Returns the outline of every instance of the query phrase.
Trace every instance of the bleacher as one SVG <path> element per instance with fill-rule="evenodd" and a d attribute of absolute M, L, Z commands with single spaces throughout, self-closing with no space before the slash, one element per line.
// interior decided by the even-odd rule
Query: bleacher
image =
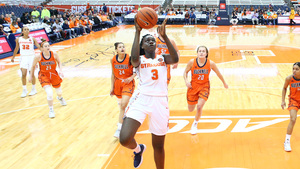
<path fill-rule="evenodd" d="M 21 17 L 24 12 L 31 12 L 32 10 L 33 9 L 28 7 L 12 6 L 0 6 L 0 14 L 3 14 L 5 17 L 5 14 L 11 14 L 11 12 L 14 12 L 17 17 Z"/>

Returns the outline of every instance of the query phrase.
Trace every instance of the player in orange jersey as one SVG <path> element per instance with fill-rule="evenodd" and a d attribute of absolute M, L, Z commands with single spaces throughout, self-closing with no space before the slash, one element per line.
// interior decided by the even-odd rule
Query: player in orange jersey
<path fill-rule="evenodd" d="M 34 75 L 33 73 L 35 69 L 37 63 L 39 63 L 39 67 L 40 69 L 38 78 L 39 78 L 40 83 L 45 90 L 47 94 L 48 105 L 50 110 L 49 113 L 49 118 L 54 118 L 55 114 L 53 108 L 53 92 L 51 86 L 51 85 L 56 89 L 57 97 L 57 98 L 62 106 L 68 105 L 62 96 L 61 82 L 62 82 L 61 76 L 62 78 L 63 76 L 61 62 L 56 52 L 50 51 L 50 46 L 48 42 L 44 39 L 42 39 L 42 43 L 40 45 L 42 50 L 41 54 L 35 57 L 32 66 L 31 70 L 31 74 L 29 80 L 30 81 L 33 79 Z M 58 64 L 59 72 L 61 73 L 57 73 L 56 68 Z"/>
<path fill-rule="evenodd" d="M 122 126 L 125 109 L 133 92 L 134 92 L 135 84 L 134 78 L 137 74 L 133 72 L 133 67 L 130 61 L 130 57 L 129 55 L 125 53 L 125 45 L 121 42 L 117 42 L 114 44 L 117 55 L 114 56 L 111 60 L 112 68 L 111 85 L 110 96 L 115 95 L 118 99 L 119 104 L 120 108 L 119 119 L 118 127 L 114 135 L 114 137 L 119 138 L 120 132 Z"/>
<path fill-rule="evenodd" d="M 40 47 L 36 39 L 32 37 L 28 36 L 30 32 L 28 27 L 24 26 L 22 29 L 22 34 L 16 40 L 16 46 L 12 57 L 11 62 L 14 62 L 14 59 L 18 51 L 20 50 L 20 69 L 22 73 L 22 81 L 23 91 L 21 95 L 22 98 L 27 96 L 26 80 L 27 72 L 29 71 L 30 74 L 31 65 L 32 65 L 35 54 L 34 49 L 34 44 L 37 48 L 41 48 Z M 29 96 L 35 95 L 37 92 L 35 86 L 35 77 L 33 77 L 32 82 L 32 89 L 30 93 L 29 92 Z"/>
<path fill-rule="evenodd" d="M 228 86 L 219 70 L 214 62 L 208 59 L 208 51 L 207 47 L 203 46 L 199 46 L 197 49 L 197 58 L 193 59 L 190 60 L 187 65 L 183 75 L 187 88 L 188 86 L 187 95 L 188 109 L 191 113 L 195 108 L 197 104 L 197 113 L 196 113 L 194 122 L 192 125 L 191 130 L 191 134 L 196 134 L 197 132 L 197 125 L 199 120 L 201 116 L 203 107 L 209 96 L 210 90 L 210 85 L 209 76 L 211 69 L 216 73 L 219 78 L 223 83 L 224 86 L 227 90 Z M 188 72 L 191 71 L 191 81 L 188 81 Z"/>
<path fill-rule="evenodd" d="M 281 106 L 283 110 L 286 106 L 285 98 L 288 85 L 290 88 L 289 102 L 288 109 L 290 113 L 290 122 L 287 128 L 287 132 L 286 137 L 284 144 L 284 147 L 285 151 L 291 151 L 290 141 L 291 135 L 293 131 L 294 126 L 296 122 L 297 116 L 297 112 L 299 108 L 300 110 L 300 62 L 296 62 L 293 66 L 293 74 L 286 77 L 284 85 L 282 91 L 282 101 Z"/>
<path fill-rule="evenodd" d="M 156 51 L 158 55 L 167 54 L 169 54 L 169 51 L 166 44 L 164 40 L 160 34 L 159 33 L 157 38 L 156 36 L 156 44 L 157 46 Z M 170 70 L 171 65 L 167 65 L 168 70 L 167 75 L 167 81 L 168 85 L 171 79 L 171 68 Z M 180 57 L 180 53 L 174 40 L 170 40 L 178 55 L 178 57 Z M 173 65 L 172 69 L 176 69 L 178 65 L 178 63 L 177 63 Z"/>

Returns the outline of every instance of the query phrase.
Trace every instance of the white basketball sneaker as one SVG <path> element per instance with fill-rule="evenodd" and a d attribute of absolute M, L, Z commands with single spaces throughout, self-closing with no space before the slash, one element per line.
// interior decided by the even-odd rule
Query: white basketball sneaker
<path fill-rule="evenodd" d="M 197 123 L 193 123 L 191 129 L 191 134 L 193 135 L 197 134 L 197 129 L 198 131 L 197 127 Z"/>
<path fill-rule="evenodd" d="M 55 118 L 55 115 L 54 110 L 50 110 L 49 113 L 49 118 Z"/>
<path fill-rule="evenodd" d="M 119 138 L 120 134 L 120 129 L 117 129 L 114 135 L 115 138 Z"/>
<path fill-rule="evenodd" d="M 290 141 L 288 140 L 287 139 L 284 143 L 284 150 L 288 152 L 290 152 L 292 150 L 290 145 Z"/>
<path fill-rule="evenodd" d="M 63 97 L 59 98 L 57 95 L 57 98 L 62 106 L 66 106 L 67 104 Z"/>
<path fill-rule="evenodd" d="M 23 98 L 27 96 L 27 90 L 25 89 L 23 89 L 23 91 L 21 95 L 22 99 Z"/>
<path fill-rule="evenodd" d="M 36 89 L 32 89 L 30 93 L 29 92 L 29 96 L 33 96 L 33 95 L 37 94 L 37 93 Z"/>

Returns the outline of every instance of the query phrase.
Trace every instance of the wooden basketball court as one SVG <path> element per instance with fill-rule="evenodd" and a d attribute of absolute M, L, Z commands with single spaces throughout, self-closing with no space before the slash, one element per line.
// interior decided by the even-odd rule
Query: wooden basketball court
<path fill-rule="evenodd" d="M 292 66 L 294 62 L 300 61 L 300 27 L 278 26 L 257 27 L 253 26 L 224 27 L 212 27 L 204 25 L 190 26 L 173 26 L 167 25 L 167 35 L 175 41 L 181 53 L 179 68 L 172 70 L 172 78 L 169 86 L 170 130 L 166 137 L 165 150 L 166 154 L 165 169 L 220 169 L 224 168 L 263 169 L 299 169 L 300 141 L 300 124 L 296 123 L 291 140 L 292 152 L 288 153 L 284 151 L 283 144 L 289 119 L 289 111 L 281 109 L 281 93 L 285 77 L 292 74 Z M 37 81 L 38 94 L 24 98 L 20 97 L 22 90 L 20 77 L 18 73 L 18 58 L 14 64 L 10 63 L 10 58 L 0 60 L 0 99 L 1 103 L 0 110 L 0 168 L 56 169 L 129 169 L 133 168 L 133 152 L 121 146 L 113 136 L 117 126 L 119 110 L 116 99 L 109 96 L 111 71 L 110 60 L 115 53 L 113 43 L 118 42 L 125 42 L 126 52 L 130 54 L 135 28 L 131 25 L 115 27 L 52 45 L 52 50 L 57 51 L 63 63 L 64 78 L 62 83 L 63 95 L 69 105 L 62 107 L 56 99 L 54 109 L 56 116 L 53 120 L 48 118 L 49 111 L 46 99 L 46 94 Z M 209 47 L 209 59 L 215 61 L 229 86 L 226 91 L 216 74 L 212 73 L 210 78 L 211 84 L 211 94 L 204 107 L 203 116 L 199 122 L 197 135 L 191 135 L 189 130 L 194 119 L 195 112 L 187 112 L 186 87 L 182 76 L 187 62 L 196 56 L 196 48 L 199 44 Z M 155 167 L 151 142 L 151 136 L 148 132 L 147 119 L 136 136 L 138 143 L 146 144 L 147 148 L 144 154 L 144 160 L 141 169 L 151 169 Z M 27 84 L 28 92 L 31 88 L 31 84 Z"/>

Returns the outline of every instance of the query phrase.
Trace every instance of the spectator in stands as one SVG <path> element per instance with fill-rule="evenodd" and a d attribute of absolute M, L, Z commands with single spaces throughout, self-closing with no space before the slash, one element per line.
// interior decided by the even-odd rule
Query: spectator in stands
<path fill-rule="evenodd" d="M 276 25 L 277 23 L 277 19 L 278 17 L 275 11 L 272 15 L 273 23 L 273 25 Z"/>
<path fill-rule="evenodd" d="M 63 30 L 66 31 L 69 36 L 69 39 L 75 38 L 74 33 L 73 35 L 72 31 L 69 26 L 68 20 L 65 20 L 62 26 Z"/>
<path fill-rule="evenodd" d="M 272 15 L 271 13 L 269 16 L 268 14 L 268 25 L 272 25 L 273 24 L 273 20 Z"/>
<path fill-rule="evenodd" d="M 32 12 L 31 13 L 31 17 L 32 15 L 33 22 L 39 22 L 40 12 L 35 9 L 37 8 L 34 7 Z M 25 23 L 24 22 L 24 24 L 25 24 Z"/>
<path fill-rule="evenodd" d="M 268 16 L 266 10 L 263 15 L 263 21 L 264 25 L 267 25 L 268 23 Z"/>
<path fill-rule="evenodd" d="M 28 17 L 25 15 L 28 15 L 28 12 L 24 12 L 21 17 L 21 22 L 24 24 L 28 24 L 29 22 L 28 21 Z"/>
<path fill-rule="evenodd" d="M 185 25 L 189 25 L 189 21 L 190 15 L 188 11 L 186 11 L 185 16 Z"/>
<path fill-rule="evenodd" d="M 291 7 L 291 10 L 289 18 L 290 20 L 290 25 L 295 24 L 296 24 L 293 20 L 295 17 L 295 12 L 293 7 Z"/>
<path fill-rule="evenodd" d="M 252 6 L 251 4 L 250 11 L 254 11 L 254 9 L 253 4 Z"/>
<path fill-rule="evenodd" d="M 269 16 L 272 14 L 270 10 L 268 10 L 267 13 L 268 17 Z"/>
<path fill-rule="evenodd" d="M 4 30 L 4 26 L 0 24 L 0 36 L 3 35 L 8 36 L 8 32 L 7 34 Z"/>
<path fill-rule="evenodd" d="M 251 15 L 251 12 L 248 8 L 246 11 L 246 15 Z"/>
<path fill-rule="evenodd" d="M 278 16 L 280 12 L 280 15 L 282 13 L 281 8 L 278 8 L 277 12 Z"/>
<path fill-rule="evenodd" d="M 0 24 L 4 26 L 9 27 L 11 25 L 7 24 L 7 23 L 4 17 L 4 15 L 0 15 Z"/>
<path fill-rule="evenodd" d="M 54 23 L 56 19 L 56 15 L 52 15 L 54 16 L 50 16 L 52 17 L 49 19 L 51 24 L 55 24 Z"/>
<path fill-rule="evenodd" d="M 289 8 L 285 8 L 287 9 L 284 11 L 289 12 L 290 12 Z"/>
<path fill-rule="evenodd" d="M 119 20 L 116 16 L 115 18 L 115 13 L 114 12 L 110 14 L 109 17 L 110 20 L 113 21 L 113 25 L 115 26 L 119 24 Z"/>
<path fill-rule="evenodd" d="M 107 12 L 107 8 L 105 4 L 106 3 L 103 3 L 102 10 L 106 15 Z"/>
<path fill-rule="evenodd" d="M 245 10 L 244 10 L 241 15 L 242 17 L 242 21 L 245 25 L 247 19 L 246 15 L 247 17 L 247 15 Z"/>
<path fill-rule="evenodd" d="M 182 15 L 183 13 L 180 9 L 179 7 L 176 12 L 176 15 Z"/>
<path fill-rule="evenodd" d="M 255 10 L 254 13 L 252 16 L 252 22 L 254 26 L 256 20 L 256 25 L 258 25 L 258 16 L 259 16 L 257 12 Z"/>
<path fill-rule="evenodd" d="M 238 12 L 234 11 L 232 13 L 232 18 L 230 22 L 233 24 L 231 25 L 235 25 L 233 26 L 237 25 L 238 21 L 237 17 L 237 13 Z"/>
<path fill-rule="evenodd" d="M 53 31 L 56 33 L 57 33 L 61 35 L 60 38 L 63 37 L 65 37 L 65 34 L 62 28 L 60 22 L 59 24 L 59 20 L 55 20 L 55 22 L 52 26 Z"/>
<path fill-rule="evenodd" d="M 77 36 L 81 36 L 83 33 L 83 29 L 79 27 L 79 22 L 77 22 L 75 17 L 74 16 L 70 22 L 69 26 L 70 28 L 75 30 L 75 35 Z"/>
<path fill-rule="evenodd" d="M 56 26 L 52 26 L 52 33 L 56 35 L 56 41 L 62 41 L 65 39 L 63 39 L 60 31 L 56 30 Z"/>
<path fill-rule="evenodd" d="M 68 18 L 66 13 L 63 13 L 62 19 L 65 21 L 65 20 L 69 20 L 69 16 Z"/>
<path fill-rule="evenodd" d="M 259 21 L 260 26 L 261 25 L 265 23 L 262 22 L 264 22 L 264 18 L 262 13 L 260 13 L 258 17 Z"/>
<path fill-rule="evenodd" d="M 11 24 L 12 22 L 10 17 L 9 14 L 6 14 L 4 19 L 6 19 L 4 20 L 8 23 L 6 24 Z"/>
<path fill-rule="evenodd" d="M 192 10 L 190 15 L 191 23 L 191 24 L 195 24 L 196 20 L 196 16 L 194 12 Z"/>
<path fill-rule="evenodd" d="M 83 28 L 85 33 L 90 33 L 91 32 L 91 28 L 93 28 L 87 23 L 89 22 L 85 19 L 87 18 L 82 16 L 80 20 L 80 24 L 81 24 Z"/>
<path fill-rule="evenodd" d="M 209 23 L 207 24 L 214 25 L 216 22 L 216 17 L 217 17 L 215 12 L 211 11 L 213 12 L 210 12 L 209 19 Z"/>
<path fill-rule="evenodd" d="M 89 11 L 88 14 L 88 16 L 87 16 L 89 20 L 92 20 L 93 16 L 92 11 Z"/>
<path fill-rule="evenodd" d="M 238 8 L 237 13 L 241 13 L 242 11 L 241 7 L 239 5 Z"/>
<path fill-rule="evenodd" d="M 17 19 L 17 15 L 16 17 L 14 12 L 11 12 L 11 17 L 12 21 L 16 20 Z"/>
<path fill-rule="evenodd" d="M 61 24 L 62 22 L 63 24 L 64 20 L 60 14 L 57 15 L 57 18 Z"/>
<path fill-rule="evenodd" d="M 18 19 L 16 20 L 18 25 L 22 30 L 23 27 L 23 23 L 22 23 L 20 18 L 16 18 Z"/>
<path fill-rule="evenodd" d="M 13 34 L 14 33 L 20 33 L 21 32 L 21 28 L 20 28 L 15 20 L 14 20 L 10 26 L 10 28 Z"/>
<path fill-rule="evenodd" d="M 92 28 L 92 30 L 97 29 L 101 27 L 101 22 L 99 18 L 96 13 L 94 14 L 93 15 L 92 22 L 93 20 L 94 24 Z"/>
<path fill-rule="evenodd" d="M 50 17 L 50 11 L 45 7 L 43 7 L 43 9 L 41 13 L 41 19 L 43 20 L 45 16 L 48 16 L 50 19 L 51 15 Z"/>
<path fill-rule="evenodd" d="M 102 21 L 102 23 L 106 24 L 110 27 L 113 27 L 113 22 L 109 20 L 107 16 L 106 16 L 104 11 L 102 11 L 102 15 L 101 13 L 100 17 Z"/>
<path fill-rule="evenodd" d="M 58 14 L 58 10 L 54 8 L 54 7 L 53 5 L 49 11 L 50 12 L 50 16 L 56 15 L 57 16 Z"/>

